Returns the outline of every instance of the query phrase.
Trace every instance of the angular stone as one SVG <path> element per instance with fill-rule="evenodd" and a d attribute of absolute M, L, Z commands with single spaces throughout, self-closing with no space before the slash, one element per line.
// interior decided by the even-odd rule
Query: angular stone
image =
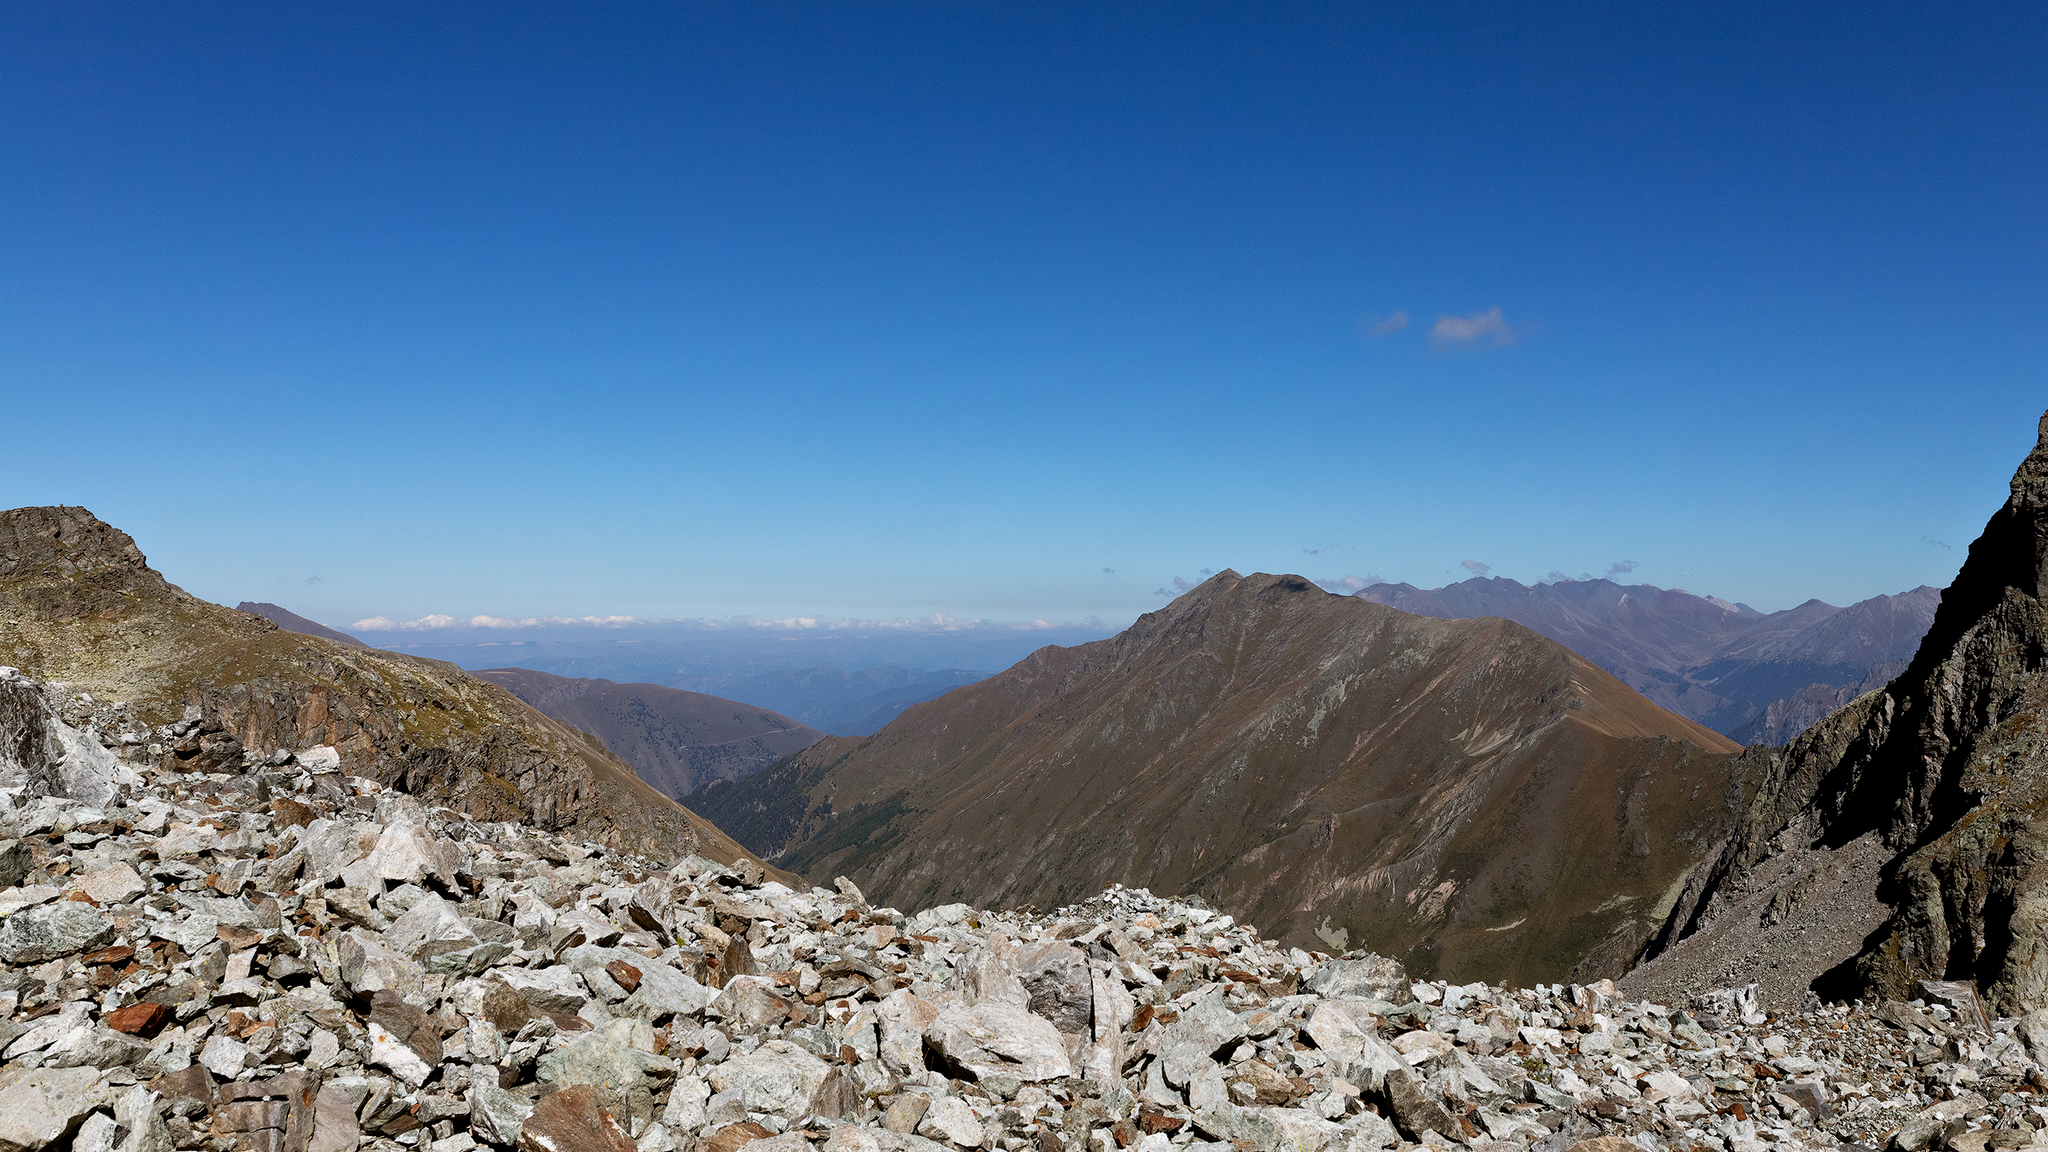
<path fill-rule="evenodd" d="M 883 1126 L 886 1130 L 900 1135 L 914 1132 L 931 1105 L 931 1097 L 928 1093 L 914 1092 L 900 1095 L 890 1105 L 883 1116 Z"/>
<path fill-rule="evenodd" d="M 104 1085 L 98 1069 L 81 1067 L 58 1069 L 10 1069 L 0 1073 L 0 1152 L 35 1152 L 47 1148 L 60 1147 L 93 1110 L 113 1104 L 112 1091 Z"/>
<path fill-rule="evenodd" d="M 12 888 L 18 885 L 35 867 L 34 857 L 26 845 L 17 839 L 0 839 L 0 889 Z"/>
<path fill-rule="evenodd" d="M 1213 1061 L 1223 1049 L 1243 1039 L 1248 1033 L 1245 1020 L 1220 1004 L 1218 997 L 1211 996 L 1201 1000 L 1188 1009 L 1153 1042 L 1151 1050 L 1164 1057 L 1164 1074 L 1167 1081 L 1177 1087 L 1184 1087 L 1202 1066 Z"/>
<path fill-rule="evenodd" d="M 470 1091 L 469 1131 L 479 1140 L 501 1147 L 512 1147 L 518 1142 L 522 1126 L 534 1108 L 524 1100 L 500 1087 L 492 1076 L 483 1076 L 472 1079 Z"/>
<path fill-rule="evenodd" d="M 925 1029 L 924 1041 L 951 1065 L 976 1079 L 1005 1073 L 1028 1083 L 1073 1077 L 1074 1069 L 1064 1040 L 1052 1022 L 1043 1016 L 1000 1002 L 990 1001 L 975 1005 L 950 1005 L 940 1010 Z"/>
<path fill-rule="evenodd" d="M 620 1116 L 644 1121 L 653 1117 L 656 1090 L 673 1078 L 674 1069 L 668 1060 L 621 1042 L 609 1026 L 604 1032 L 593 1032 L 540 1057 L 535 1078 L 546 1085 L 594 1085 L 605 1093 L 607 1106 Z"/>
<path fill-rule="evenodd" d="M 1420 1142 L 1424 1132 L 1436 1132 L 1456 1142 L 1463 1142 L 1464 1136 L 1462 1129 L 1444 1107 L 1430 1096 L 1413 1074 L 1403 1069 L 1386 1074 L 1384 1092 L 1392 1119 L 1405 1137 Z"/>
<path fill-rule="evenodd" d="M 198 1062 L 203 1065 L 217 1077 L 224 1080 L 231 1079 L 242 1071 L 249 1053 L 248 1046 L 221 1032 L 216 1032 L 209 1036 L 198 1058 Z"/>
<path fill-rule="evenodd" d="M 109 1027 L 120 1032 L 152 1039 L 173 1019 L 173 1012 L 168 1006 L 145 1001 L 106 1014 L 102 1021 Z"/>
<path fill-rule="evenodd" d="M 760 1124 L 750 1121 L 744 1121 L 723 1127 L 706 1137 L 697 1145 L 697 1152 L 731 1152 L 773 1138 L 774 1134 Z"/>
<path fill-rule="evenodd" d="M 1395 1037 L 1391 1042 L 1392 1047 L 1401 1054 L 1410 1066 L 1419 1065 L 1449 1054 L 1455 1046 L 1453 1039 L 1445 1034 L 1424 1029 L 1407 1032 Z"/>
<path fill-rule="evenodd" d="M 438 838 L 425 828 L 409 824 L 396 824 L 385 829 L 373 849 L 364 860 L 376 877 L 391 883 L 435 884 L 448 892 L 458 889 L 457 873 L 465 866 L 462 850 L 453 842 Z"/>
<path fill-rule="evenodd" d="M 78 887 L 101 905 L 121 904 L 129 902 L 147 891 L 147 886 L 132 867 L 124 863 L 111 865 L 87 874 L 79 880 Z"/>
<path fill-rule="evenodd" d="M 388 947 L 374 935 L 357 928 L 344 935 L 339 942 L 337 952 L 339 971 L 343 983 L 356 995 L 366 997 L 377 991 L 390 991 L 402 997 L 418 995 L 424 988 L 425 972 L 418 963 Z"/>
<path fill-rule="evenodd" d="M 956 1097 L 941 1097 L 933 1100 L 916 1128 L 917 1133 L 935 1140 L 946 1140 L 965 1148 L 979 1147 L 983 1139 L 983 1126 L 976 1118 L 970 1106 Z"/>
<path fill-rule="evenodd" d="M 623 960 L 611 960 L 604 965 L 604 970 L 626 993 L 631 994 L 639 987 L 642 976 L 642 970 Z"/>
<path fill-rule="evenodd" d="M 735 1022 L 747 1031 L 759 1030 L 788 1019 L 789 1002 L 776 995 L 771 981 L 756 976 L 735 976 L 729 980 L 723 989 L 707 1008 L 709 1014 Z"/>
<path fill-rule="evenodd" d="M 911 1076 L 921 1075 L 925 1070 L 924 1054 L 925 1030 L 937 1017 L 939 1010 L 936 1006 L 916 996 L 906 989 L 898 989 L 873 1006 L 879 1036 L 878 1055 L 882 1062 L 898 1075 Z"/>
<path fill-rule="evenodd" d="M 368 1027 L 372 1050 L 368 1062 L 385 1068 L 398 1078 L 415 1087 L 421 1086 L 433 1071 L 412 1048 L 382 1025 L 372 1021 Z"/>
<path fill-rule="evenodd" d="M 439 954 L 473 948 L 481 942 L 464 920 L 456 907 L 435 894 L 430 893 L 393 921 L 382 934 L 388 946 L 407 955 L 423 961 Z"/>
<path fill-rule="evenodd" d="M 16 965 L 36 964 L 107 944 L 115 937 L 116 925 L 84 903 L 67 900 L 14 912 L 0 924 L 0 960 Z"/>
<path fill-rule="evenodd" d="M 734 1056 L 710 1068 L 705 1074 L 710 1086 L 719 1093 L 735 1092 L 748 1112 L 768 1113 L 795 1120 L 805 1114 L 831 1070 L 830 1065 L 793 1045 L 771 1042 L 774 1050 L 768 1044 L 753 1052 Z"/>
<path fill-rule="evenodd" d="M 1327 961 L 1323 964 L 1309 981 L 1308 990 L 1328 999 L 1372 999 L 1402 1002 L 1408 999 L 1409 982 L 1406 972 L 1397 960 L 1375 955 L 1368 955 L 1360 959 Z"/>
<path fill-rule="evenodd" d="M 528 1004 L 543 1011 L 576 1014 L 590 998 L 588 989 L 581 977 L 570 968 L 558 966 L 541 969 L 502 968 L 495 971 L 492 978 L 503 983 Z"/>
<path fill-rule="evenodd" d="M 523 1123 L 517 1146 L 520 1152 L 636 1152 L 635 1145 L 607 1106 L 600 1089 L 589 1085 L 573 1085 L 541 1097 Z"/>
<path fill-rule="evenodd" d="M 443 1060 L 440 1026 L 437 1020 L 415 1005 L 408 1003 L 389 990 L 381 990 L 372 994 L 369 1021 L 382 1026 L 395 1038 L 413 1051 L 428 1066 L 438 1066 Z"/>
<path fill-rule="evenodd" d="M 1050 1021 L 1059 1032 L 1072 1035 L 1089 1035 L 1092 1018 L 1092 981 L 1085 954 L 1071 944 L 1061 941 L 1050 941 L 1018 948 L 1011 960 L 1029 997 L 1028 1006 L 1031 1012 Z"/>

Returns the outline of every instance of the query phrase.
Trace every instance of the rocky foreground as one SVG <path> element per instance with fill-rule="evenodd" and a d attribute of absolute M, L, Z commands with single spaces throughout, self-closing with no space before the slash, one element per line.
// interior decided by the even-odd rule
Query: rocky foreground
<path fill-rule="evenodd" d="M 827 1149 L 1372 1149 L 1454 1144 L 1597 1152 L 1881 1146 L 1969 1151 L 2044 1143 L 2048 1014 L 1986 1021 L 1967 986 L 1927 985 L 1925 999 L 1767 1015 L 1740 989 L 1680 1009 L 1623 998 L 1610 983 L 1523 988 L 1410 981 L 1392 960 L 1286 950 L 1211 908 L 1120 887 L 1055 913 L 872 908 L 850 883 L 805 892 L 695 856 L 668 865 L 514 824 L 479 823 L 337 770 L 327 749 L 247 751 L 238 771 L 180 772 L 123 763 L 105 749 L 181 739 L 180 724 L 143 732 L 75 694 L 58 702 L 84 726 L 20 724 L 19 710 L 50 707 L 41 687 L 0 669 L 18 714 L 0 730 L 0 1152 L 49 1148 L 465 1151 L 482 1146 L 538 1152 Z"/>

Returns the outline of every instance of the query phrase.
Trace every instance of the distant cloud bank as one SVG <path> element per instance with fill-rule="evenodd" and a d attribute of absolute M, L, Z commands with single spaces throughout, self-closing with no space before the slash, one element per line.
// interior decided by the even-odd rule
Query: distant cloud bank
<path fill-rule="evenodd" d="M 884 620 L 846 617 L 834 620 L 802 616 L 778 618 L 736 617 L 719 620 L 700 618 L 644 618 L 627 615 L 589 616 L 538 616 L 513 619 L 480 614 L 465 619 L 443 614 L 431 614 L 407 621 L 379 615 L 355 621 L 348 628 L 356 632 L 414 632 L 468 630 L 507 630 L 547 627 L 585 627 L 599 629 L 670 627 L 709 631 L 760 630 L 800 631 L 877 630 L 926 632 L 997 631 L 1034 631 L 1076 626 L 1099 627 L 1099 621 L 1084 621 L 1079 624 L 1055 623 L 1039 619 L 1024 623 L 1001 623 L 935 613 L 930 616 Z"/>

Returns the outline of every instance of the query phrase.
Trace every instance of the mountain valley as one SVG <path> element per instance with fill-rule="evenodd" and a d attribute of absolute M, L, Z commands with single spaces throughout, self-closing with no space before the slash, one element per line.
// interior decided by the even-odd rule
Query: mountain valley
<path fill-rule="evenodd" d="M 652 684 L 617 684 L 608 680 L 572 679 L 526 669 L 476 670 L 476 677 L 500 685 L 545 715 L 598 737 L 610 751 L 632 766 L 641 779 L 676 800 L 715 780 L 739 780 L 824 738 L 825 734 L 777 712 L 713 696 Z"/>

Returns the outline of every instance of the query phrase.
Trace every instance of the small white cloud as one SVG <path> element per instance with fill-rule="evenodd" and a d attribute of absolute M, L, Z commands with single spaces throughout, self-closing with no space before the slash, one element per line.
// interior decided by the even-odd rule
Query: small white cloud
<path fill-rule="evenodd" d="M 1469 572 L 1475 577 L 1480 578 L 1486 577 L 1490 571 L 1490 564 L 1474 560 L 1465 560 L 1460 562 L 1460 566 Z"/>
<path fill-rule="evenodd" d="M 1440 348 L 1455 345 L 1468 345 L 1489 341 L 1500 346 L 1514 343 L 1518 335 L 1505 321 L 1501 308 L 1497 306 L 1487 311 L 1467 317 L 1441 316 L 1431 330 L 1431 342 Z"/>
<path fill-rule="evenodd" d="M 1365 316 L 1360 323 L 1361 332 L 1368 340 L 1387 336 L 1406 328 L 1410 322 L 1410 316 L 1403 310 L 1397 310 L 1388 316 Z"/>
<path fill-rule="evenodd" d="M 399 626 L 396 622 L 387 617 L 377 616 L 359 620 L 350 625 L 351 629 L 361 631 L 390 631 L 397 630 Z"/>
<path fill-rule="evenodd" d="M 1605 576 L 1610 580 L 1618 576 L 1626 575 L 1636 570 L 1641 565 L 1637 560 L 1620 560 L 1611 565 Z"/>

